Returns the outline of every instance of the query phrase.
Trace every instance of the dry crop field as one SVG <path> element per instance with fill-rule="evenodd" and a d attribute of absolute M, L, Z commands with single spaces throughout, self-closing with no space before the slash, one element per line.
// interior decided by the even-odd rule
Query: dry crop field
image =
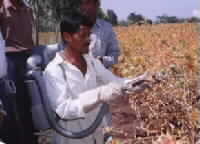
<path fill-rule="evenodd" d="M 128 27 L 114 27 L 118 39 L 121 50 L 121 54 L 119 58 L 119 63 L 113 67 L 112 71 L 119 76 L 126 77 L 136 76 L 147 71 L 154 72 L 161 72 L 166 78 L 160 83 L 156 85 L 151 89 L 147 89 L 142 93 L 128 96 L 128 98 L 119 101 L 111 105 L 113 124 L 112 128 L 107 129 L 114 135 L 114 139 L 113 144 L 161 144 L 194 144 L 198 138 L 197 136 L 199 128 L 198 123 L 200 113 L 198 107 L 198 91 L 197 87 L 198 77 L 198 59 L 199 37 L 198 28 L 197 24 L 161 24 L 157 25 L 147 25 L 137 26 L 133 25 Z M 45 35 L 56 35 L 51 33 L 41 34 L 43 39 L 40 43 L 49 43 L 49 36 Z"/>

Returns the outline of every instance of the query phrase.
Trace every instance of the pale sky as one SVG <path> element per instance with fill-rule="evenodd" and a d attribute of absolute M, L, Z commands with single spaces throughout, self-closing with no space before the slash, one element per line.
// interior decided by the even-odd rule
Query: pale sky
<path fill-rule="evenodd" d="M 144 16 L 155 20 L 156 16 L 160 16 L 164 14 L 166 14 L 169 16 L 176 16 L 180 18 L 184 18 L 194 16 L 199 16 L 200 18 L 200 0 L 150 0 L 152 1 L 148 0 L 101 0 L 101 6 L 105 12 L 108 9 L 112 9 L 117 15 L 119 20 L 126 19 L 128 15 L 132 12 L 136 12 L 137 14 L 141 14 Z"/>

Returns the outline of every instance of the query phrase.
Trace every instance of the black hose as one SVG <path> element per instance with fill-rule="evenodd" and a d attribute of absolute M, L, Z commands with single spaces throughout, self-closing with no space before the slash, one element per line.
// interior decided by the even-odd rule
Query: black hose
<path fill-rule="evenodd" d="M 38 79 L 41 78 L 42 78 L 42 72 L 40 71 L 32 71 L 31 74 L 32 79 L 35 80 L 36 83 L 38 87 L 39 92 L 41 97 L 41 101 L 44 108 L 44 111 L 46 115 L 46 117 L 51 127 L 58 133 L 65 137 L 71 138 L 74 139 L 80 139 L 86 137 L 95 132 L 96 128 L 100 125 L 103 119 L 103 118 L 108 110 L 108 105 L 106 104 L 102 104 L 101 108 L 96 118 L 92 124 L 91 125 L 91 126 L 79 132 L 75 132 L 69 131 L 68 130 L 63 128 L 58 122 L 55 118 L 52 113 L 54 113 L 51 107 L 48 99 L 45 99 L 45 94 L 47 94 L 46 92 L 46 88 L 44 88 L 45 85 L 44 80 Z"/>

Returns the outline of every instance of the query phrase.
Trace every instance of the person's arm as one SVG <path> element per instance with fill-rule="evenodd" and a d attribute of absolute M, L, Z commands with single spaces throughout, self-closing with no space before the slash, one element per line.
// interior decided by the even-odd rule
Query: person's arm
<path fill-rule="evenodd" d="M 107 36 L 106 45 L 106 55 L 102 57 L 102 61 L 105 67 L 108 68 L 112 66 L 113 65 L 118 63 L 118 57 L 120 54 L 120 50 L 118 44 L 118 40 L 117 42 L 116 36 L 113 30 L 111 24 L 106 30 L 108 34 Z"/>
<path fill-rule="evenodd" d="M 146 88 L 147 88 L 151 87 L 152 83 L 154 83 L 157 78 L 155 78 L 156 75 L 152 73 L 145 72 L 145 73 L 135 77 L 129 78 L 122 78 L 115 75 L 110 71 L 104 67 L 102 63 L 97 59 L 94 59 L 93 61 L 93 65 L 95 69 L 97 76 L 98 81 L 103 82 L 100 84 L 106 84 L 111 82 L 115 82 L 119 84 L 123 90 L 121 91 L 125 91 L 122 93 L 132 93 L 132 94 L 136 93 L 141 92 Z"/>
<path fill-rule="evenodd" d="M 72 119 L 83 118 L 85 117 L 85 113 L 89 112 L 98 106 L 100 103 L 105 102 L 111 101 L 117 97 L 122 95 L 121 86 L 117 83 L 110 83 L 106 85 L 90 90 L 84 92 L 79 94 L 76 98 L 72 98 L 71 94 L 72 94 L 70 90 L 69 90 L 65 80 L 61 77 L 59 76 L 62 76 L 62 72 L 58 71 L 54 73 L 46 71 L 45 70 L 44 76 L 45 76 L 47 92 L 51 105 L 54 111 L 58 114 L 61 119 Z"/>
<path fill-rule="evenodd" d="M 58 76 L 62 76 L 62 73 L 58 73 L 58 75 L 52 74 L 51 72 L 45 71 L 44 76 L 45 78 L 45 82 L 47 91 L 47 95 L 50 101 L 51 105 L 53 109 L 58 115 L 61 119 L 71 119 L 80 118 L 85 116 L 85 114 L 83 110 L 80 106 L 80 100 L 78 99 L 72 99 L 72 96 L 70 96 L 70 92 L 67 89 L 66 83 L 65 80 Z"/>

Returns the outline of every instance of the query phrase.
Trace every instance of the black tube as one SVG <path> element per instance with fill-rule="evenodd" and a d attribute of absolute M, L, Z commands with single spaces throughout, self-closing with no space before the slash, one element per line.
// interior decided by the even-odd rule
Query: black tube
<path fill-rule="evenodd" d="M 91 126 L 79 132 L 75 132 L 69 131 L 65 129 L 61 126 L 59 124 L 55 118 L 52 114 L 53 113 L 54 113 L 50 106 L 49 100 L 47 99 L 45 99 L 46 89 L 44 86 L 45 86 L 44 80 L 38 79 L 41 78 L 42 78 L 42 72 L 40 71 L 32 71 L 31 74 L 32 79 L 35 80 L 38 87 L 41 98 L 42 105 L 44 106 L 44 110 L 48 121 L 51 127 L 58 133 L 65 137 L 71 138 L 74 139 L 80 139 L 88 136 L 93 133 L 96 129 L 100 125 L 102 121 L 104 116 L 108 110 L 108 106 L 107 104 L 103 104 L 96 118 L 92 124 L 91 125 Z"/>

